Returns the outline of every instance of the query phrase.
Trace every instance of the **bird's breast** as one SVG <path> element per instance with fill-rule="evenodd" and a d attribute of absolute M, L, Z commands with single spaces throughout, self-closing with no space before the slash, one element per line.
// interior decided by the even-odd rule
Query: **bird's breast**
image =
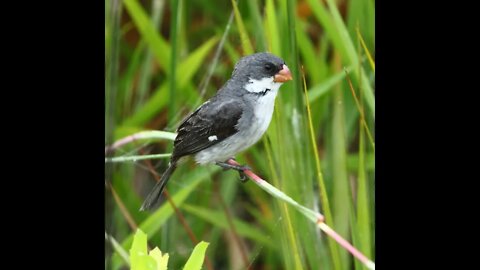
<path fill-rule="evenodd" d="M 269 91 L 268 93 L 261 97 L 254 103 L 254 107 L 253 112 L 254 112 L 254 116 L 252 120 L 252 135 L 254 139 L 259 140 L 260 138 L 268 128 L 273 114 L 275 99 L 277 92 Z"/>
<path fill-rule="evenodd" d="M 263 96 L 257 99 L 248 102 L 250 110 L 242 115 L 237 126 L 239 130 L 237 133 L 213 146 L 197 153 L 195 157 L 197 163 L 202 164 L 218 161 L 222 162 L 249 148 L 261 139 L 269 125 L 273 114 L 275 98 L 277 93 L 276 91 L 270 91 Z"/>
<path fill-rule="evenodd" d="M 244 140 L 241 151 L 251 146 L 260 140 L 268 128 L 272 118 L 274 108 L 275 100 L 277 93 L 276 89 L 271 91 L 260 97 L 251 103 L 253 112 L 248 120 L 244 122 L 246 127 L 243 129 L 242 136 Z"/>

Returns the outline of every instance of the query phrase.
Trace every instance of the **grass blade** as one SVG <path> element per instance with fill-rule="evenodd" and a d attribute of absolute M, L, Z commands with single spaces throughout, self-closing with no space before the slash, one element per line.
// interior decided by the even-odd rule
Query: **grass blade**
<path fill-rule="evenodd" d="M 369 51 L 361 34 L 358 25 L 356 29 L 358 39 L 360 40 L 362 47 L 364 50 L 366 54 L 369 61 L 371 67 L 374 72 L 375 72 L 375 63 Z"/>
<path fill-rule="evenodd" d="M 155 61 L 154 56 L 150 47 L 147 47 L 146 54 L 144 57 L 139 77 L 138 88 L 138 95 L 136 105 L 136 109 L 144 103 L 148 93 L 150 89 L 150 84 L 152 76 L 152 61 Z M 165 0 L 152 0 L 152 23 L 156 29 L 160 29 L 164 11 Z"/>
<path fill-rule="evenodd" d="M 351 65 L 354 65 L 356 71 L 354 74 L 356 79 L 359 80 L 360 75 L 365 78 L 367 77 L 362 67 L 359 71 L 356 66 L 358 62 L 358 56 L 354 47 L 351 39 L 344 23 L 333 0 L 327 0 L 331 15 L 326 9 L 320 1 L 314 0 L 307 0 L 314 14 L 317 19 L 325 29 L 333 44 L 338 50 L 344 60 Z M 365 91 L 364 92 L 366 102 L 372 114 L 372 117 L 375 117 L 375 100 L 372 87 L 367 80 L 363 80 L 362 87 Z"/>
<path fill-rule="evenodd" d="M 256 43 L 256 47 L 257 51 L 265 51 L 266 47 L 265 31 L 264 31 L 261 17 L 259 9 L 259 1 L 253 0 L 247 0 L 247 2 L 250 12 L 251 17 L 253 21 L 253 26 L 256 31 L 254 32 Z"/>
<path fill-rule="evenodd" d="M 358 181 L 357 200 L 357 222 L 356 226 L 358 229 L 359 247 L 362 252 L 368 257 L 372 257 L 372 255 L 370 247 L 372 247 L 371 240 L 372 239 L 370 226 L 371 222 L 369 209 L 370 209 L 369 199 L 368 185 L 366 173 L 365 158 L 366 154 L 365 141 L 365 131 L 360 125 L 359 131 L 360 135 L 359 142 Z"/>
<path fill-rule="evenodd" d="M 308 120 L 310 135 L 312 150 L 314 154 L 317 175 L 320 192 L 320 196 L 322 208 L 326 218 L 330 224 L 334 224 L 334 220 L 332 216 L 331 210 L 325 183 L 321 170 L 321 166 L 320 161 L 316 139 L 314 132 L 310 107 L 310 104 L 307 91 L 305 76 L 303 76 L 304 93 L 306 102 Z M 329 239 L 329 245 L 330 251 L 332 258 L 333 264 L 335 269 L 341 269 L 341 265 L 338 248 L 335 244 L 332 239 Z"/>
<path fill-rule="evenodd" d="M 202 241 L 195 246 L 195 247 L 190 257 L 185 265 L 183 269 L 186 270 L 200 270 L 203 264 L 204 259 L 206 250 L 209 244 L 209 243 Z"/>
<path fill-rule="evenodd" d="M 170 61 L 169 84 L 169 88 L 168 119 L 172 122 L 175 111 L 176 103 L 175 104 L 176 94 L 175 96 L 176 88 L 177 69 L 178 45 L 177 38 L 180 21 L 179 21 L 181 9 L 178 7 L 181 6 L 182 0 L 177 0 L 172 2 L 170 35 L 171 37 L 171 56 Z"/>
<path fill-rule="evenodd" d="M 137 0 L 124 0 L 123 2 L 127 11 L 132 18 L 137 28 L 142 35 L 153 52 L 156 58 L 158 64 L 168 73 L 169 70 L 166 64 L 170 62 L 170 48 L 167 43 L 157 32 L 153 24 L 142 7 Z"/>
<path fill-rule="evenodd" d="M 341 235 L 346 236 L 349 232 L 349 218 L 351 210 L 348 203 L 344 203 L 351 197 L 347 172 L 346 157 L 347 150 L 346 145 L 345 120 L 345 114 L 343 90 L 340 85 L 338 85 L 333 91 L 332 99 L 333 107 L 333 112 L 331 126 L 331 142 L 329 150 L 332 163 L 333 197 L 333 219 L 334 217 L 336 231 Z M 341 71 L 339 53 L 334 53 L 334 60 L 335 70 Z M 342 251 L 340 252 L 343 265 L 347 265 L 349 260 L 346 252 Z"/>
<path fill-rule="evenodd" d="M 353 42 L 345 25 L 336 5 L 335 0 L 326 0 L 327 3 L 338 32 L 339 31 L 343 46 L 344 46 L 347 53 L 350 64 L 355 64 L 359 62 L 359 57 L 356 52 Z M 360 81 L 360 76 L 367 77 L 362 67 L 360 70 L 356 70 L 355 74 L 358 81 L 363 82 L 362 85 L 365 100 L 371 111 L 374 118 L 375 114 L 375 100 L 372 88 L 367 80 Z"/>
<path fill-rule="evenodd" d="M 130 265 L 130 261 L 129 256 L 125 249 L 110 235 L 105 232 L 105 240 L 108 240 L 112 245 L 112 246 L 116 252 L 117 252 L 127 265 Z"/>
<path fill-rule="evenodd" d="M 321 83 L 314 86 L 310 88 L 309 93 L 310 91 L 309 97 L 310 95 L 309 102 L 311 104 L 320 98 L 324 96 L 330 92 L 330 90 L 332 90 L 335 85 L 342 81 L 342 80 L 345 76 L 345 72 L 338 72 L 338 73 L 325 80 Z"/>
<path fill-rule="evenodd" d="M 145 124 L 169 103 L 170 95 L 168 88 L 168 82 L 161 85 L 144 105 L 133 115 L 128 118 L 123 122 L 122 126 L 141 126 Z M 204 61 L 207 55 L 216 43 L 218 39 L 217 37 L 213 37 L 198 48 L 185 60 L 179 64 L 177 76 L 177 88 L 180 89 L 184 88 L 190 81 L 201 65 Z M 198 92 L 195 96 L 198 97 Z"/>
<path fill-rule="evenodd" d="M 280 55 L 282 50 L 280 40 L 279 34 L 277 26 L 278 26 L 274 2 L 273 0 L 267 0 L 265 10 L 266 8 L 265 22 L 266 28 L 265 26 L 266 31 L 268 50 L 274 54 Z"/>
<path fill-rule="evenodd" d="M 238 8 L 237 4 L 235 0 L 231 0 L 234 11 L 237 27 L 240 34 L 241 39 L 241 43 L 243 50 L 244 55 L 247 55 L 255 53 L 254 52 L 251 41 L 250 40 L 245 27 L 243 20 L 239 11 Z"/>

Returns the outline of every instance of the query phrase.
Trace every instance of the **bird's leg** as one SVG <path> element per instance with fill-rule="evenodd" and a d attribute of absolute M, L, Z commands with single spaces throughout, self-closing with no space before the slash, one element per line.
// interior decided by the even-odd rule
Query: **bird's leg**
<path fill-rule="evenodd" d="M 246 182 L 248 179 L 244 173 L 245 170 L 250 170 L 252 169 L 248 166 L 243 166 L 233 165 L 226 162 L 216 162 L 216 166 L 217 165 L 225 169 L 233 169 L 238 171 L 240 176 L 240 181 L 242 182 Z"/>

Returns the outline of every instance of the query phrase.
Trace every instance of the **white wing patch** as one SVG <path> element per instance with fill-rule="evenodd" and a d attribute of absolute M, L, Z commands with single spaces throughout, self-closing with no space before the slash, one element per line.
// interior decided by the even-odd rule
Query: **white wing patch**
<path fill-rule="evenodd" d="M 215 135 L 211 136 L 209 136 L 208 139 L 209 141 L 213 141 L 218 140 L 217 136 Z"/>

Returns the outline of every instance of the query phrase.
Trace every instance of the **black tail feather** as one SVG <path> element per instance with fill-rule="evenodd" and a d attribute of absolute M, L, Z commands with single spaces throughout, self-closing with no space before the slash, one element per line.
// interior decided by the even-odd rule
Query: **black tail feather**
<path fill-rule="evenodd" d="M 170 161 L 169 166 L 165 172 L 163 174 L 160 180 L 156 184 L 143 203 L 140 209 L 140 211 L 150 210 L 150 209 L 154 208 L 159 201 L 159 200 L 164 189 L 170 177 L 176 168 L 176 162 L 171 162 Z"/>

